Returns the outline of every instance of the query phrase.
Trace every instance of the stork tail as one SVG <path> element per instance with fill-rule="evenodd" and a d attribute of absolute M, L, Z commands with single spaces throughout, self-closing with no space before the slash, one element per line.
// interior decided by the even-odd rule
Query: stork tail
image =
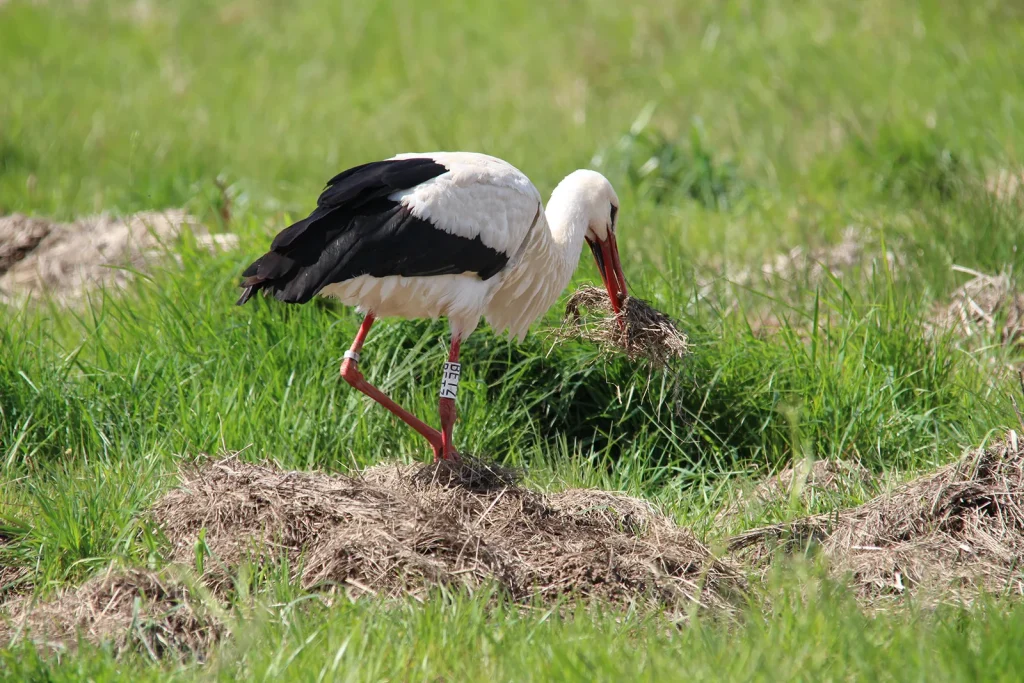
<path fill-rule="evenodd" d="M 235 303 L 240 306 L 245 304 L 252 296 L 256 292 L 257 288 L 254 284 L 254 286 L 250 286 L 244 287 L 243 291 L 239 298 Z"/>

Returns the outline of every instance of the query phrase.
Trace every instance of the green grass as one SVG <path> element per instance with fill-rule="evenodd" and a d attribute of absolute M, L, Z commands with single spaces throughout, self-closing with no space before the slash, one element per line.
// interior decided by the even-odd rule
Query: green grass
<path fill-rule="evenodd" d="M 1019 605 L 988 603 L 971 609 L 947 608 L 933 614 L 910 608 L 896 615 L 870 616 L 863 614 L 848 596 L 817 580 L 814 572 L 796 569 L 804 584 L 800 590 L 773 589 L 771 610 L 764 614 L 754 607 L 738 621 L 694 620 L 683 626 L 669 624 L 657 615 L 622 617 L 593 608 L 564 606 L 561 612 L 543 607 L 526 611 L 505 605 L 488 606 L 483 599 L 455 595 L 430 601 L 390 604 L 338 601 L 329 606 L 293 595 L 276 595 L 280 602 L 272 610 L 263 604 L 237 611 L 238 631 L 203 667 L 167 660 L 156 664 L 141 655 L 115 659 L 109 650 L 91 649 L 59 662 L 25 646 L 0 654 L 0 663 L 12 680 L 397 680 L 758 680 L 1014 680 L 1024 660 L 1016 644 L 1024 633 L 1024 613 Z"/>
<path fill-rule="evenodd" d="M 502 155 L 528 173 L 545 195 L 571 169 L 594 165 L 609 174 L 622 200 L 620 247 L 632 290 L 675 316 L 690 334 L 695 353 L 675 374 L 652 374 L 583 344 L 556 346 L 541 332 L 517 347 L 482 329 L 467 342 L 457 438 L 459 448 L 528 467 L 534 486 L 594 485 L 654 498 L 711 544 L 722 539 L 712 515 L 754 476 L 804 456 L 853 458 L 893 480 L 932 468 L 1018 420 L 1010 402 L 1022 353 L 989 334 L 969 347 L 927 328 L 932 313 L 965 278 L 953 264 L 987 272 L 1024 269 L 1024 202 L 996 203 L 983 189 L 987 173 L 1021 166 L 1024 146 L 1024 12 L 1013 2 L 657 2 L 504 3 L 330 2 L 10 2 L 0 5 L 0 209 L 67 218 L 92 212 L 185 206 L 213 227 L 241 235 L 240 251 L 216 256 L 182 243 L 182 264 L 157 269 L 126 293 L 100 292 L 83 308 L 0 309 L 0 563 L 29 568 L 28 580 L 40 596 L 85 579 L 112 562 L 159 566 L 164 548 L 138 520 L 184 460 L 200 452 L 245 449 L 245 458 L 273 457 L 287 467 L 341 471 L 386 460 L 425 459 L 421 440 L 339 381 L 338 365 L 359 323 L 355 314 L 330 302 L 290 308 L 264 300 L 234 308 L 238 274 L 288 219 L 307 211 L 326 178 L 350 165 L 408 150 L 467 149 Z M 293 587 L 273 582 L 209 662 L 171 671 L 182 678 L 209 677 L 465 678 L 805 678 L 1010 678 L 1020 666 L 1021 607 L 1011 603 L 926 614 L 909 609 L 865 617 L 843 593 L 795 570 L 778 580 L 767 614 L 760 603 L 733 619 L 671 626 L 657 616 L 616 617 L 570 604 L 571 619 L 489 605 L 486 597 L 442 599 L 423 606 L 376 603 L 322 607 Z M 414 412 L 435 420 L 437 372 L 445 357 L 444 322 L 388 322 L 373 328 L 362 370 Z M 835 279 L 748 283 L 731 288 L 720 276 L 753 268 L 779 252 L 834 244 L 852 224 L 881 255 L 883 245 L 904 257 L 893 272 L 880 260 Z M 158 678 L 174 667 L 87 648 L 59 658 L 7 650 L 0 671 L 13 679 Z M 853 496 L 765 512 L 748 526 L 861 501 Z M 765 313 L 783 321 L 780 333 L 764 339 L 752 326 Z M 597 279 L 586 258 L 576 281 Z M 218 216 L 227 196 L 232 214 L 225 225 Z M 820 601 L 800 591 L 818 585 Z M 540 328 L 557 325 L 557 309 Z"/>

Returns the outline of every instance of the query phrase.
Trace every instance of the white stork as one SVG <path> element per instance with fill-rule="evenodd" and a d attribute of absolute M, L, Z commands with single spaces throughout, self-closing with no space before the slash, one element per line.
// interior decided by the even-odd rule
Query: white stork
<path fill-rule="evenodd" d="M 522 341 L 531 325 L 555 303 L 577 268 L 584 240 L 589 244 L 616 313 L 627 295 L 615 235 L 619 199 L 607 178 L 592 170 L 577 170 L 565 178 L 554 190 L 545 210 L 538 191 L 524 174 L 505 161 L 484 154 L 440 152 L 402 155 L 348 169 L 330 180 L 310 215 L 278 233 L 267 252 L 244 271 L 239 306 L 261 289 L 288 303 L 307 303 L 315 294 L 334 296 L 366 315 L 340 367 L 341 376 L 353 387 L 377 401 L 427 439 L 437 458 L 458 459 L 451 440 L 460 370 L 459 345 L 485 317 L 494 330 Z M 440 431 L 427 425 L 366 381 L 358 368 L 363 343 L 375 319 L 382 317 L 414 318 L 447 316 L 451 331 L 450 355 L 443 371 L 439 401 Z"/>

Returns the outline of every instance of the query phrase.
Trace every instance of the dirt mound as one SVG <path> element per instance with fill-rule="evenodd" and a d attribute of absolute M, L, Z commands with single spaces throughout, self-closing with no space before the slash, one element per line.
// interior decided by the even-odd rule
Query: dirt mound
<path fill-rule="evenodd" d="M 806 503 L 814 496 L 839 496 L 872 487 L 875 483 L 872 473 L 858 463 L 841 460 L 818 460 L 810 464 L 803 461 L 761 481 L 750 492 L 742 492 L 726 507 L 717 513 L 716 519 L 721 522 L 757 513 L 772 505 L 787 505 L 793 495 Z"/>
<path fill-rule="evenodd" d="M 195 233 L 199 242 L 210 248 L 218 247 L 231 248 L 237 238 L 232 235 L 211 235 L 182 209 L 139 213 L 120 218 L 105 214 L 84 218 L 66 224 L 16 214 L 0 218 L 0 302 L 15 301 L 42 294 L 51 294 L 60 301 L 75 300 L 89 290 L 102 286 L 122 287 L 133 278 L 132 270 L 142 269 L 186 228 Z"/>
<path fill-rule="evenodd" d="M 110 643 L 118 654 L 128 651 L 145 652 L 156 658 L 172 655 L 184 658 L 202 657 L 212 643 L 224 634 L 225 628 L 217 614 L 206 607 L 211 601 L 202 601 L 180 576 L 170 568 L 161 572 L 137 570 L 110 571 L 77 587 L 65 590 L 49 601 L 34 603 L 29 596 L 19 597 L 7 603 L 0 617 L 0 645 L 25 638 L 45 648 L 62 650 L 75 647 L 80 636 L 93 643 Z"/>
<path fill-rule="evenodd" d="M 601 597 L 620 604 L 647 604 L 678 609 L 691 604 L 726 608 L 728 595 L 742 589 L 742 580 L 732 568 L 712 558 L 708 550 L 688 531 L 678 527 L 643 501 L 600 491 L 576 490 L 545 496 L 516 485 L 509 472 L 472 463 L 410 466 L 382 465 L 355 476 L 283 471 L 271 465 L 254 465 L 229 457 L 183 473 L 182 485 L 159 501 L 151 513 L 173 545 L 172 559 L 193 567 L 201 528 L 207 552 L 204 581 L 216 590 L 225 585 L 233 568 L 248 557 L 263 562 L 286 555 L 302 583 L 309 588 L 338 587 L 351 595 L 372 594 L 423 597 L 437 585 L 473 590 L 493 582 L 514 600 L 526 602 L 568 595 Z"/>
<path fill-rule="evenodd" d="M 688 339 L 671 318 L 650 306 L 646 301 L 633 297 L 626 298 L 618 315 L 613 315 L 608 295 L 605 291 L 592 286 L 585 285 L 580 287 L 568 300 L 562 326 L 557 335 L 561 339 L 582 339 L 595 342 L 612 351 L 625 352 L 630 361 L 645 357 L 658 367 L 665 367 L 674 359 L 683 358 L 689 351 Z M 593 315 L 584 315 L 584 310 L 590 311 Z"/>
<path fill-rule="evenodd" d="M 859 507 L 801 519 L 791 523 L 760 528 L 738 535 L 729 541 L 733 559 L 766 567 L 777 550 L 798 550 L 812 544 L 820 547 L 837 575 L 851 574 L 854 586 L 867 598 L 913 592 L 930 600 L 970 599 L 981 589 L 998 593 L 1024 594 L 1024 577 L 1020 574 L 1019 559 L 1024 553 L 1024 448 L 1012 431 L 1004 441 L 967 453 L 959 462 L 908 483 Z"/>
<path fill-rule="evenodd" d="M 950 304 L 936 313 L 933 323 L 941 329 L 954 329 L 966 338 L 978 337 L 983 331 L 991 334 L 998 332 L 1004 344 L 1014 343 L 1024 335 L 1024 294 L 1019 291 L 1009 273 L 1003 273 L 993 276 L 956 266 L 957 271 L 973 275 L 972 279 L 953 292 Z"/>

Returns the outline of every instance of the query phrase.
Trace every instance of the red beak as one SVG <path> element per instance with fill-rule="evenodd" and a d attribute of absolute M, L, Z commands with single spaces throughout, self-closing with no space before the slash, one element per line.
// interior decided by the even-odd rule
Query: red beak
<path fill-rule="evenodd" d="M 608 292 L 613 310 L 618 315 L 627 295 L 626 281 L 621 266 L 617 245 L 614 234 L 610 230 L 606 239 L 602 241 L 588 239 L 588 243 L 593 253 L 596 263 Z"/>

